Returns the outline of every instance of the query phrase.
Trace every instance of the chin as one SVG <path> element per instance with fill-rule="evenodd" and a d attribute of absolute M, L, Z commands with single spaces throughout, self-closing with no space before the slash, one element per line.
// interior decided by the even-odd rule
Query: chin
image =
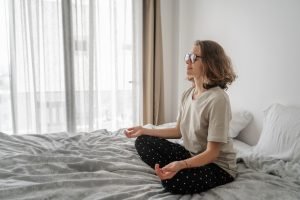
<path fill-rule="evenodd" d="M 186 75 L 190 77 L 193 77 L 192 74 L 193 73 L 187 72 Z"/>

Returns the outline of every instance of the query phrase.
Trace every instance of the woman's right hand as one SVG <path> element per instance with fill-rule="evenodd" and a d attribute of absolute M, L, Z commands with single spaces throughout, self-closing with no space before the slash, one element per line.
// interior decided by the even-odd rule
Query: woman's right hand
<path fill-rule="evenodd" d="M 137 137 L 144 134 L 145 130 L 142 126 L 135 126 L 137 127 L 132 127 L 125 130 L 124 133 L 126 136 L 126 137 L 131 138 Z"/>

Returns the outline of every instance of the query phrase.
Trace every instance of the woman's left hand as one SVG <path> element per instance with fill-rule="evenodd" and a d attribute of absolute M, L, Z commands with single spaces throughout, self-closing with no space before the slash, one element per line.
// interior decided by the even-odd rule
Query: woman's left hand
<path fill-rule="evenodd" d="M 176 175 L 176 173 L 185 168 L 185 163 L 184 165 L 183 161 L 175 161 L 173 162 L 172 162 L 162 168 L 160 168 L 159 164 L 156 164 L 155 167 L 155 172 L 160 179 L 163 180 L 170 179 Z"/>

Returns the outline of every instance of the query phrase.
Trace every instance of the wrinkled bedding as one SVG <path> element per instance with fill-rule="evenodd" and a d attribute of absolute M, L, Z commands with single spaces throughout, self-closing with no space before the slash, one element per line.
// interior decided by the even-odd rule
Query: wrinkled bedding
<path fill-rule="evenodd" d="M 287 163 L 267 158 L 258 158 L 253 154 L 240 155 L 238 166 L 239 173 L 237 179 L 233 182 L 199 194 L 189 195 L 173 195 L 165 191 L 161 185 L 159 179 L 151 168 L 141 161 L 134 147 L 134 139 L 129 139 L 124 136 L 122 130 L 112 132 L 105 130 L 99 130 L 94 132 L 71 135 L 60 133 L 41 135 L 8 135 L 0 132 L 0 199 L 73 199 L 84 199 L 88 200 L 97 199 L 154 199 L 171 200 L 175 199 L 188 200 L 214 200 L 219 199 L 223 200 L 246 199 L 279 199 L 292 200 L 300 199 L 300 167 L 295 163 Z"/>

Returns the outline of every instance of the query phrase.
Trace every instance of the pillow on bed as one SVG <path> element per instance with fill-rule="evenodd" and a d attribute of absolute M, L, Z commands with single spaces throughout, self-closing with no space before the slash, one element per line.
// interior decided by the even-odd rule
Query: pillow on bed
<path fill-rule="evenodd" d="M 249 124 L 253 117 L 251 113 L 247 111 L 243 110 L 245 111 L 233 111 L 232 114 L 232 118 L 230 122 L 229 131 L 229 135 L 232 139 L 233 138 L 237 137 L 242 130 Z"/>
<path fill-rule="evenodd" d="M 262 130 L 261 135 L 257 144 L 254 148 L 254 152 L 260 155 L 280 159 L 287 161 L 296 161 L 300 159 L 300 108 L 289 106 L 285 106 L 278 104 L 274 104 L 265 110 L 264 113 L 263 129 Z"/>

